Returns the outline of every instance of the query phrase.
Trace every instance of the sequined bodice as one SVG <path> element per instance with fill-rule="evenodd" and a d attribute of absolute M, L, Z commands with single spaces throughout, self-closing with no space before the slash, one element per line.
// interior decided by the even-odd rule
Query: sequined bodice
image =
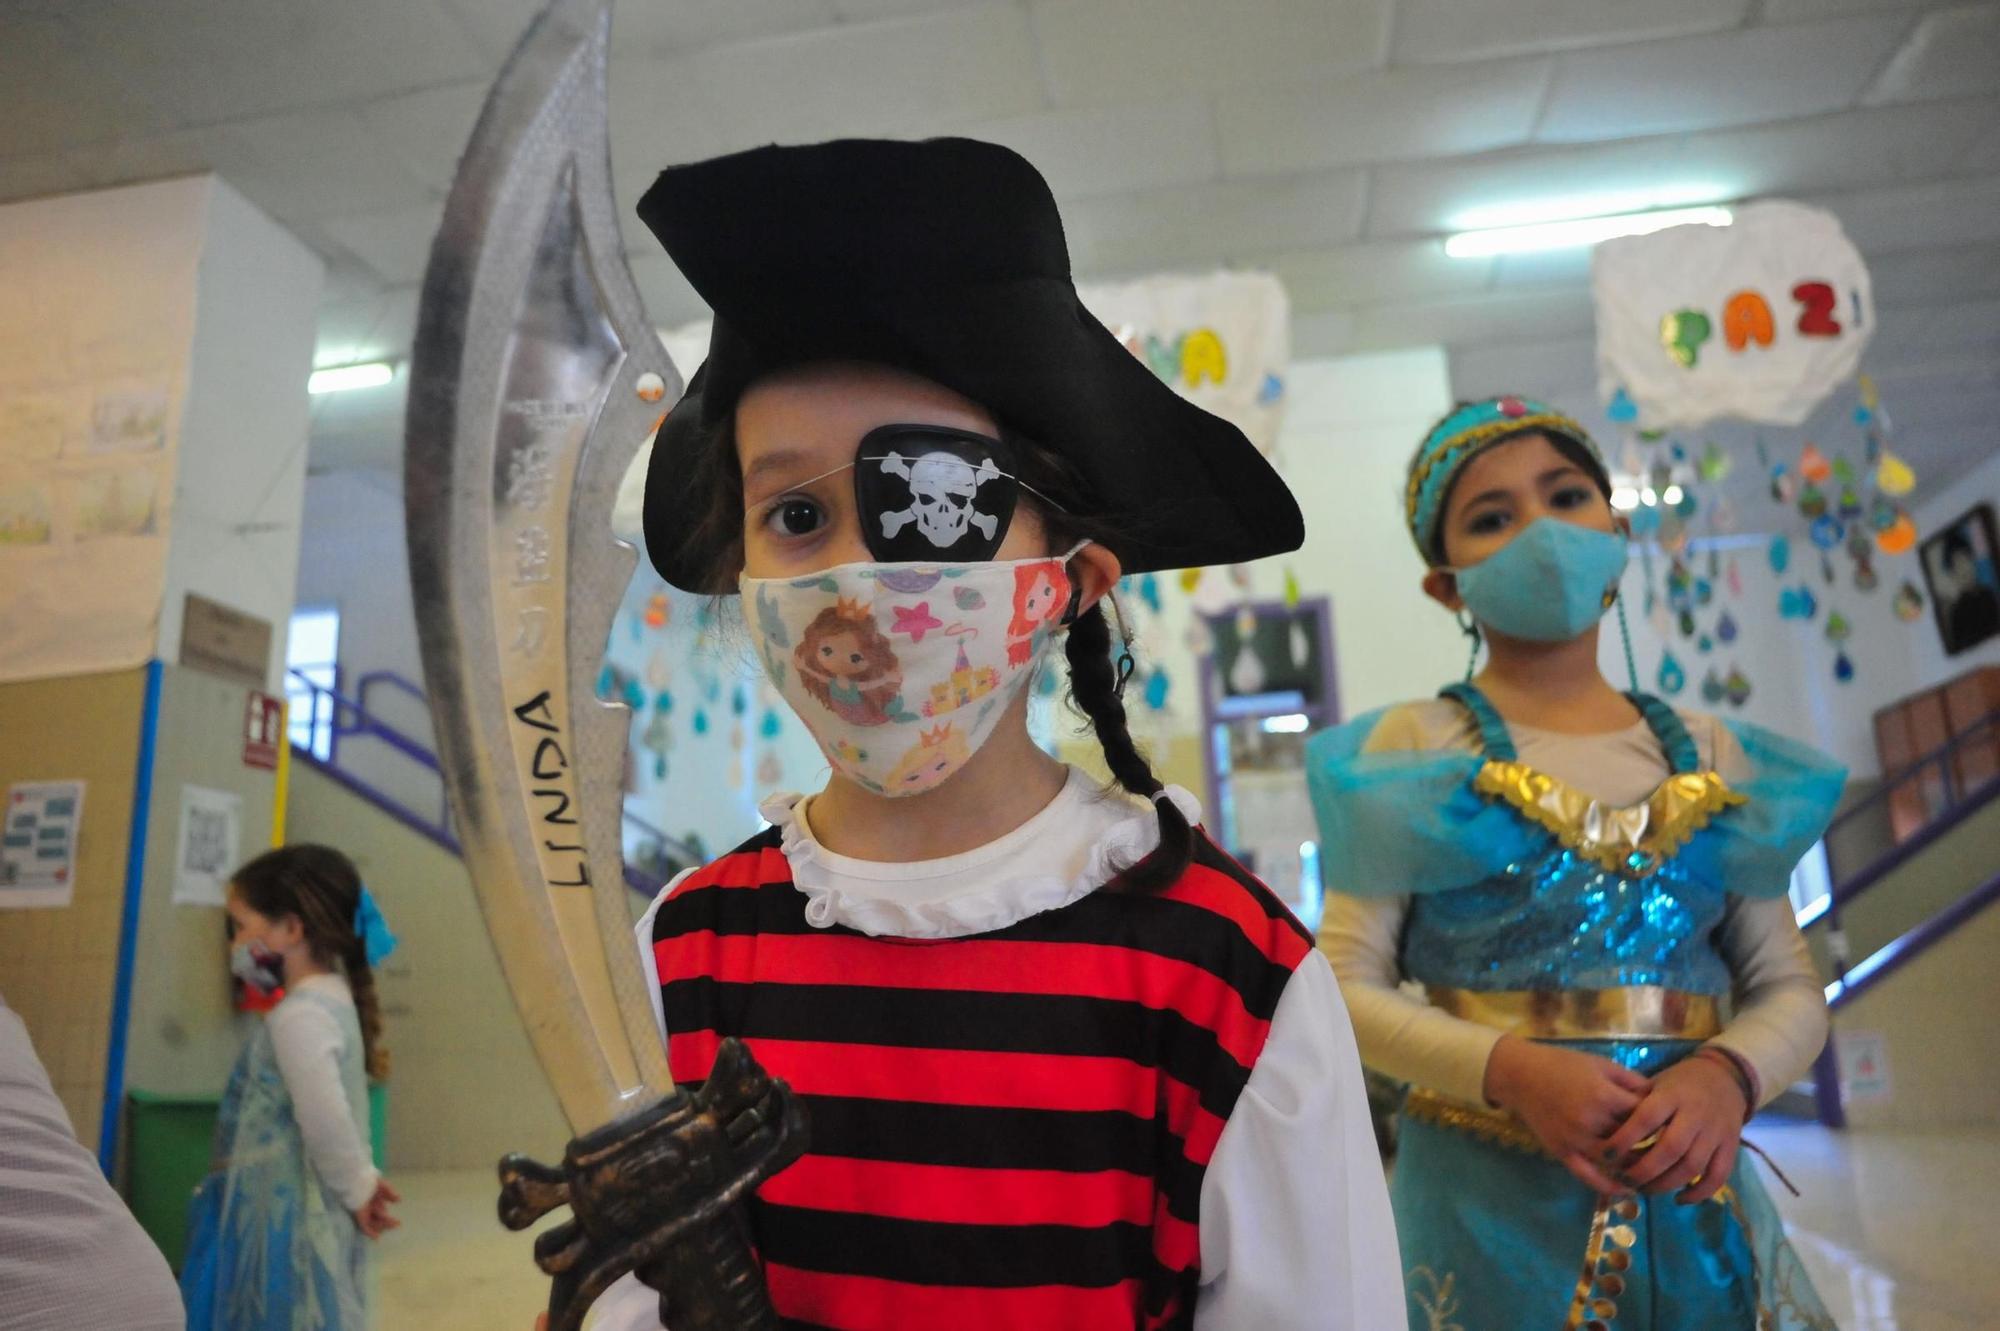
<path fill-rule="evenodd" d="M 1648 984 L 1717 995 L 1728 992 L 1730 975 L 1714 941 L 1726 909 L 1726 893 L 1696 881 L 1671 860 L 1641 879 L 1604 869 L 1557 843 L 1539 858 L 1472 885 L 1411 898 L 1401 959 L 1405 974 L 1421 983 L 1475 989 L 1597 988 Z"/>
<path fill-rule="evenodd" d="M 1402 944 L 1402 969 L 1407 976 L 1424 984 L 1476 989 L 1599 988 L 1647 984 L 1718 996 L 1728 991 L 1731 979 L 1715 941 L 1727 907 L 1727 893 L 1687 871 L 1678 854 L 1664 855 L 1643 875 L 1609 867 L 1560 840 L 1476 883 L 1412 897 Z M 1669 708 L 1641 705 L 1676 771 L 1693 766 L 1692 744 Z M 1487 756 L 1510 761 L 1513 756 L 1498 715 L 1475 690 L 1453 691 L 1479 720 Z M 1692 833 L 1692 839 L 1716 834 L 1705 827 Z"/>

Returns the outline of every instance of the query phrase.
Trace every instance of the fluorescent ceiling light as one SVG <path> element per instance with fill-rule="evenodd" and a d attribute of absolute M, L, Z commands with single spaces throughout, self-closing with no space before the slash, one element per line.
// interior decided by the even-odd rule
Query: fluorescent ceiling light
<path fill-rule="evenodd" d="M 1672 184 L 1632 190 L 1528 199 L 1470 209 L 1452 217 L 1447 224 L 1453 232 L 1508 227 L 1720 203 L 1736 196 L 1740 192 L 1714 182 Z"/>
<path fill-rule="evenodd" d="M 308 391 L 312 395 L 380 386 L 391 382 L 394 377 L 394 366 L 388 362 L 370 362 L 314 370 L 309 378 Z"/>
<path fill-rule="evenodd" d="M 1690 224 L 1728 226 L 1734 218 L 1729 209 L 1711 206 L 1612 215 L 1461 232 L 1446 239 L 1445 252 L 1453 258 L 1481 257 L 1499 254 L 1531 252 L 1587 246 L 1615 237 L 1646 234 L 1674 226 Z"/>
<path fill-rule="evenodd" d="M 1261 727 L 1265 733 L 1303 733 L 1310 728 L 1310 719 L 1307 715 L 1294 713 L 1267 717 L 1262 720 Z"/>

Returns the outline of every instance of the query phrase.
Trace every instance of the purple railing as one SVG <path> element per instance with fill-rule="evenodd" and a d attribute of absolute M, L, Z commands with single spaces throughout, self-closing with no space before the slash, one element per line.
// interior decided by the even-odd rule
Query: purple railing
<path fill-rule="evenodd" d="M 309 697 L 305 740 L 292 743 L 294 757 L 454 855 L 462 855 L 436 754 L 423 742 L 405 733 L 370 706 L 370 696 L 385 690 L 410 697 L 427 709 L 428 703 L 420 687 L 392 671 L 371 671 L 359 677 L 353 697 L 321 685 L 295 670 L 289 673 L 295 693 L 303 688 Z M 426 796 L 423 810 L 352 769 L 355 741 L 373 741 L 422 770 L 418 780 L 435 785 L 435 797 Z M 690 845 L 657 829 L 628 811 L 621 811 L 625 828 L 658 845 L 660 858 L 669 864 L 695 865 L 704 858 Z M 651 898 L 666 880 L 627 860 L 623 865 L 624 880 L 633 890 Z M 328 757 L 317 756 L 323 739 Z"/>

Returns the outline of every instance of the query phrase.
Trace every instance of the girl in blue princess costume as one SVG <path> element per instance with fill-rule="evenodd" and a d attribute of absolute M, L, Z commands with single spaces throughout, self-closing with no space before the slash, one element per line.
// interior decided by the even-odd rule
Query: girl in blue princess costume
<path fill-rule="evenodd" d="M 1392 1191 L 1412 1328 L 1434 1330 L 1787 1331 L 1833 1325 L 1785 1238 L 1768 1193 L 1739 1149 L 1744 1121 L 1807 1070 L 1826 1038 L 1825 1003 L 1786 895 L 1791 869 L 1826 827 L 1845 773 L 1822 755 L 1753 726 L 1677 711 L 1653 696 L 1617 691 L 1598 670 L 1599 620 L 1615 599 L 1628 541 L 1599 451 L 1578 423 L 1539 403 L 1509 396 L 1460 406 L 1429 432 L 1412 462 L 1406 498 L 1408 528 L 1429 567 L 1422 588 L 1489 647 L 1486 667 L 1435 699 L 1394 705 L 1314 738 L 1308 765 L 1331 891 L 1318 941 L 1340 977 L 1365 1063 L 1409 1084 Z"/>
<path fill-rule="evenodd" d="M 396 944 L 348 857 L 328 847 L 301 844 L 268 851 L 236 871 L 226 900 L 232 936 L 231 972 L 266 993 L 283 988 L 284 997 L 262 1022 L 234 1065 L 221 1106 L 215 1141 L 215 1165 L 195 1195 L 182 1288 L 192 1331 L 355 1331 L 366 1325 L 365 1244 L 398 1225 L 388 1208 L 401 1198 L 373 1166 L 365 1083 L 387 1072 L 372 970 Z"/>

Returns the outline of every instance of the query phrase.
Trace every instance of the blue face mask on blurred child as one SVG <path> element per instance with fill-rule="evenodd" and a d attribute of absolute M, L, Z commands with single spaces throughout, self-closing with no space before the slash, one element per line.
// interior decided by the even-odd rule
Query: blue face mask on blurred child
<path fill-rule="evenodd" d="M 1598 621 L 1611 603 L 1628 560 L 1627 538 L 1621 533 L 1608 533 L 1550 517 L 1536 519 L 1509 543 L 1481 562 L 1455 571 L 1458 591 L 1469 612 L 1481 623 L 1509 637 L 1542 643 L 1573 640 Z"/>

